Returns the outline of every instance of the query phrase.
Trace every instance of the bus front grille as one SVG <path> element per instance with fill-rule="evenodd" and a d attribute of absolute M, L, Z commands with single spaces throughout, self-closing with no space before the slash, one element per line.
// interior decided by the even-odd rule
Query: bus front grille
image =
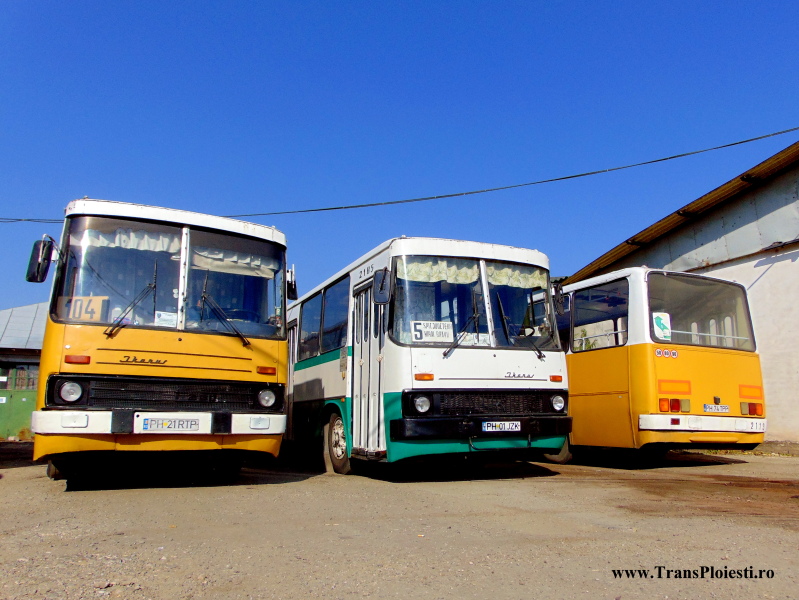
<path fill-rule="evenodd" d="M 96 407 L 109 408 L 133 408 L 167 410 L 246 410 L 252 407 L 256 391 L 249 385 L 233 385 L 222 383 L 192 383 L 109 381 L 91 381 L 89 393 L 89 404 Z"/>
<path fill-rule="evenodd" d="M 438 414 L 445 416 L 493 415 L 520 415 L 550 412 L 554 412 L 549 402 L 549 394 L 538 392 L 499 392 L 441 393 L 438 408 Z"/>
<path fill-rule="evenodd" d="M 281 410 L 283 393 L 282 385 L 265 383 L 170 378 L 134 377 L 119 377 L 100 375 L 64 375 L 49 378 L 46 398 L 48 406 L 83 406 L 100 409 L 121 409 L 171 411 L 234 412 L 248 411 L 271 412 Z M 78 402 L 68 403 L 60 399 L 57 392 L 61 383 L 67 381 L 79 383 L 85 391 Z M 278 401 L 268 409 L 261 406 L 257 400 L 258 393 L 265 389 L 274 390 Z"/>

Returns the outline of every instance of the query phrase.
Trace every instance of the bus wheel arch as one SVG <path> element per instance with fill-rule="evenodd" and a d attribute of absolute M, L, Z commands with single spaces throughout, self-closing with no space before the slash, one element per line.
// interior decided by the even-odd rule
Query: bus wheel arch
<path fill-rule="evenodd" d="M 324 411 L 327 418 L 323 427 L 323 436 L 324 446 L 323 451 L 326 473 L 349 474 L 353 471 L 347 447 L 347 436 L 346 427 L 340 411 L 337 407 L 332 406 Z"/>

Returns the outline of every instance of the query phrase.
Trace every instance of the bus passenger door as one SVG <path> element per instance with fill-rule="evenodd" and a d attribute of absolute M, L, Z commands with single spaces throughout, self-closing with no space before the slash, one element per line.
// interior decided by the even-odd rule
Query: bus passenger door
<path fill-rule="evenodd" d="M 380 392 L 381 380 L 382 358 L 380 354 L 380 342 L 384 337 L 381 333 L 382 321 L 381 317 L 383 308 L 373 304 L 370 287 L 355 294 L 354 310 L 355 314 L 353 336 L 352 419 L 352 437 L 354 454 L 376 456 L 385 449 L 383 418 L 382 396 Z"/>

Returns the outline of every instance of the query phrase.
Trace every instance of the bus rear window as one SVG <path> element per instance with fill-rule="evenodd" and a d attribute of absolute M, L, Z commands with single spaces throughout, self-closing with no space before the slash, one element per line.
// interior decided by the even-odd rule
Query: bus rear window
<path fill-rule="evenodd" d="M 744 289 L 736 284 L 696 277 L 684 274 L 660 273 L 650 273 L 648 280 L 650 331 L 654 342 L 728 348 L 753 351 L 755 347 L 751 321 Z"/>

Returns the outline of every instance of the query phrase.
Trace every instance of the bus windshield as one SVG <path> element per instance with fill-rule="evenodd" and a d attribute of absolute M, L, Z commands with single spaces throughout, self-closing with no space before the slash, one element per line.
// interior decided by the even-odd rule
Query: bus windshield
<path fill-rule="evenodd" d="M 736 284 L 679 274 L 665 273 L 650 273 L 648 279 L 650 326 L 653 341 L 700 346 L 731 348 L 751 351 L 755 350 L 753 331 L 744 290 Z"/>
<path fill-rule="evenodd" d="M 265 337 L 283 337 L 282 310 L 283 247 L 274 244 L 231 235 L 192 231 L 189 255 L 188 292 L 185 315 L 179 301 L 182 238 L 188 231 L 165 224 L 92 216 L 70 218 L 62 252 L 62 264 L 55 290 L 55 317 L 62 322 L 88 323 L 118 327 L 149 327 L 175 329 L 184 321 L 186 329 L 229 331 L 220 321 L 222 317 L 203 305 L 209 296 L 223 308 L 225 317 L 234 321 L 244 334 Z"/>
<path fill-rule="evenodd" d="M 491 346 L 493 337 L 495 346 L 556 350 L 560 348 L 553 332 L 553 312 L 548 287 L 548 275 L 545 269 L 527 265 L 461 258 L 418 256 L 405 256 L 396 258 L 392 337 L 402 344 L 447 345 L 457 342 L 459 346 Z M 489 293 L 492 320 L 489 324 L 484 288 Z M 481 274 L 481 261 L 485 263 L 486 283 Z"/>
<path fill-rule="evenodd" d="M 234 236 L 195 230 L 191 232 L 186 325 L 186 330 L 223 331 L 228 330 L 223 318 L 213 309 L 214 305 L 219 306 L 227 318 L 245 335 L 268 337 L 284 337 L 284 325 L 282 317 L 283 297 L 283 249 L 271 243 Z"/>

